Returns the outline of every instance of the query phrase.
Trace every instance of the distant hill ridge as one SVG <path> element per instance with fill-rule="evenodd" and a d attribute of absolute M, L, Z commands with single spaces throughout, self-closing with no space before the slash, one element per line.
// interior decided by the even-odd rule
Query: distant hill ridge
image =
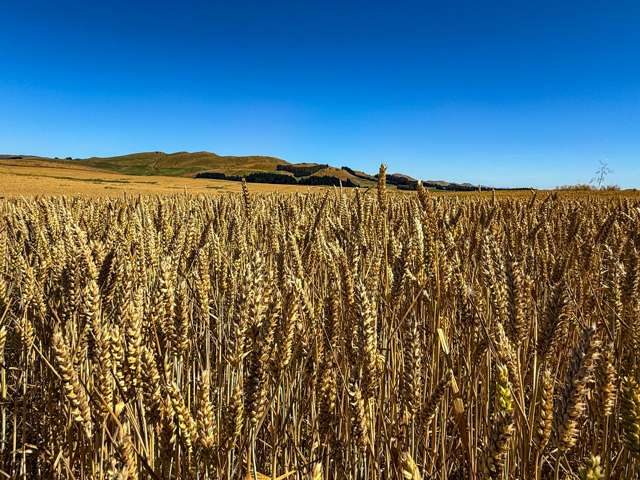
<path fill-rule="evenodd" d="M 377 182 L 378 174 L 372 175 L 343 166 L 339 168 L 319 163 L 290 163 L 277 157 L 256 155 L 244 156 L 227 156 L 205 151 L 195 152 L 179 152 L 169 153 L 155 151 L 142 152 L 110 157 L 93 157 L 82 159 L 41 157 L 17 155 L 0 155 L 0 160 L 35 159 L 60 163 L 78 162 L 84 166 L 131 175 L 156 175 L 219 179 L 237 181 L 244 179 L 248 182 L 279 184 L 319 185 L 329 185 L 349 187 L 373 187 Z M 417 179 L 401 173 L 387 174 L 387 183 L 391 186 L 404 190 L 414 190 L 417 185 Z M 462 184 L 432 180 L 422 182 L 429 189 L 464 191 L 475 190 L 480 187 L 466 183 Z"/>

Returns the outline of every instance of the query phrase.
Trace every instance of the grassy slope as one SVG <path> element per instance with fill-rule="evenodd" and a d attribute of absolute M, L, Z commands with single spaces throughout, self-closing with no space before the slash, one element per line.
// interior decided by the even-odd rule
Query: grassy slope
<path fill-rule="evenodd" d="M 364 187 L 374 186 L 376 182 L 364 179 L 357 177 L 342 169 L 337 168 L 333 167 L 327 167 L 313 174 L 312 176 L 327 176 L 339 178 L 341 181 L 345 182 L 349 180 L 358 185 Z"/>
<path fill-rule="evenodd" d="M 222 172 L 228 175 L 244 175 L 256 171 L 275 171 L 277 165 L 286 163 L 285 161 L 274 157 L 262 156 L 221 156 L 208 152 L 180 152 L 168 154 L 161 152 L 143 152 L 123 156 L 103 158 L 94 157 L 83 161 L 83 163 L 97 168 L 115 171 L 126 174 L 145 175 L 192 176 L 196 173 L 204 171 Z"/>

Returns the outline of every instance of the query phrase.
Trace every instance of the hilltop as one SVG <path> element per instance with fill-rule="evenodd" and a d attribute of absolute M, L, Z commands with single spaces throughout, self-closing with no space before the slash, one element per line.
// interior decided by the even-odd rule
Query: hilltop
<path fill-rule="evenodd" d="M 182 152 L 168 153 L 156 151 L 152 152 L 142 152 L 110 157 L 91 157 L 83 159 L 42 157 L 25 155 L 0 155 L 0 161 L 26 161 L 39 163 L 42 167 L 50 164 L 60 167 L 69 166 L 86 168 L 129 175 L 186 177 L 238 181 L 245 178 L 247 182 L 292 185 L 328 185 L 350 187 L 371 187 L 377 183 L 377 174 L 373 175 L 344 166 L 338 167 L 317 163 L 291 163 L 277 157 L 256 155 L 246 156 L 226 156 L 204 151 L 198 152 Z M 409 175 L 398 173 L 387 174 L 387 182 L 390 186 L 405 190 L 412 190 L 416 188 L 417 180 Z M 428 180 L 423 183 L 428 188 L 440 190 L 467 191 L 479 189 L 474 185 Z"/>

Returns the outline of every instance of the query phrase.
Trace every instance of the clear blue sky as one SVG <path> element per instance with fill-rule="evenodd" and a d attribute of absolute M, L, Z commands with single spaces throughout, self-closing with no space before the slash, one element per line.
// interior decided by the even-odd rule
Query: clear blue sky
<path fill-rule="evenodd" d="M 4 0 L 0 12 L 0 152 L 82 157 L 154 150 L 208 150 L 223 154 L 271 154 L 293 162 L 314 161 L 375 171 L 380 162 L 417 177 L 505 186 L 546 186 L 589 181 L 602 159 L 614 170 L 609 182 L 640 187 L 640 1 L 393 1 L 183 1 L 54 1 Z"/>

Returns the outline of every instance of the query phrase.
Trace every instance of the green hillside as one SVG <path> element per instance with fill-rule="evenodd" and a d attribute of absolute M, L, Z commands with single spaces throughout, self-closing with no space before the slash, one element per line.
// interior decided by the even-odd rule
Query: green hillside
<path fill-rule="evenodd" d="M 230 175 L 238 175 L 243 176 L 256 171 L 275 171 L 278 165 L 285 165 L 286 161 L 274 157 L 262 156 L 222 156 L 209 152 L 178 152 L 174 153 L 154 152 L 141 152 L 122 156 L 110 157 L 93 157 L 82 161 L 87 165 L 97 168 L 114 171 L 126 174 L 141 175 L 193 176 L 199 172 L 208 171 L 221 172 Z"/>

